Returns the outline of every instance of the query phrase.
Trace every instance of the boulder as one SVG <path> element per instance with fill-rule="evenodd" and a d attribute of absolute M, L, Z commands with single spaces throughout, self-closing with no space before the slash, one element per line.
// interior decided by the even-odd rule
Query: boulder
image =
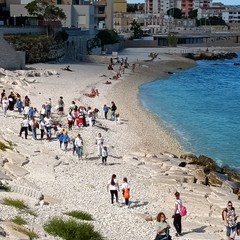
<path fill-rule="evenodd" d="M 196 183 L 201 184 L 202 184 L 206 185 L 206 181 L 207 179 L 203 169 L 201 167 L 200 169 L 196 169 L 193 174 L 194 174 L 195 177 L 197 181 L 196 182 Z"/>
<path fill-rule="evenodd" d="M 208 185 L 217 187 L 221 187 L 224 181 L 226 181 L 226 177 L 224 180 L 224 175 L 214 172 L 210 172 L 207 176 L 207 181 Z"/>
<path fill-rule="evenodd" d="M 186 175 L 188 176 L 184 176 L 184 182 L 187 183 L 194 183 L 195 181 L 195 177 L 192 175 Z"/>
<path fill-rule="evenodd" d="M 171 158 L 178 158 L 178 156 L 174 154 L 167 152 L 165 152 L 162 154 Z"/>
<path fill-rule="evenodd" d="M 196 162 L 198 159 L 198 157 L 196 155 L 189 153 L 185 154 L 180 155 L 180 158 L 190 161 Z"/>

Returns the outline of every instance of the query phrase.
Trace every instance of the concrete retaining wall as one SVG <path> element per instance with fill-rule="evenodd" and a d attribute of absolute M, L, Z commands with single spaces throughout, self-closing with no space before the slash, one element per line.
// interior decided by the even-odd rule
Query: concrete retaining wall
<path fill-rule="evenodd" d="M 25 66 L 25 53 L 23 52 L 16 52 L 14 48 L 6 41 L 4 40 L 3 36 L 0 31 L 0 67 L 6 69 L 12 70 L 19 69 L 23 69 Z"/>

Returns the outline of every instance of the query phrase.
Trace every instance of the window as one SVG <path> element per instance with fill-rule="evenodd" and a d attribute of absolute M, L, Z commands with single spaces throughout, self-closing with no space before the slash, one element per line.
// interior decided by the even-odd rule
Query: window
<path fill-rule="evenodd" d="M 62 0 L 57 0 L 57 4 L 60 5 L 62 4 Z"/>

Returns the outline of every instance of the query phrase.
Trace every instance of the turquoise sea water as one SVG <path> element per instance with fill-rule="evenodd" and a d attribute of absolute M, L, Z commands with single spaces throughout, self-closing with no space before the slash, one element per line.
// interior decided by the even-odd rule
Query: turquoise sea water
<path fill-rule="evenodd" d="M 212 158 L 222 165 L 228 165 L 238 168 L 240 167 L 240 65 L 234 65 L 234 63 L 240 63 L 240 53 L 238 53 L 238 58 L 231 60 L 203 61 L 198 61 L 196 67 L 175 73 L 165 80 L 158 80 L 140 86 L 140 98 L 143 106 L 158 116 L 160 120 L 164 125 L 178 140 L 187 152 L 191 152 L 197 155 L 203 154 Z"/>

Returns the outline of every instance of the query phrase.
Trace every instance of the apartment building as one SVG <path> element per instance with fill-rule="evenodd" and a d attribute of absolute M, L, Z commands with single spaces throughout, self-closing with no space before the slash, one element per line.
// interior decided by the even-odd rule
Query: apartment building
<path fill-rule="evenodd" d="M 212 7 L 206 8 L 200 7 L 199 9 L 198 7 L 197 19 L 206 18 L 217 16 L 217 17 L 222 16 L 222 13 L 225 9 L 225 7 Z"/>
<path fill-rule="evenodd" d="M 127 11 L 127 1 L 125 0 L 114 0 L 114 13 L 126 13 Z"/>
<path fill-rule="evenodd" d="M 64 27 L 72 27 L 86 29 L 90 29 L 95 28 L 100 29 L 104 28 L 113 29 L 113 0 L 91 0 L 87 1 L 83 0 L 50 0 L 52 4 L 54 4 L 58 7 L 62 9 L 66 15 L 67 19 L 61 22 Z M 7 7 L 10 11 L 10 16 L 29 16 L 27 11 L 24 7 L 32 0 L 6 0 Z"/>
<path fill-rule="evenodd" d="M 230 7 L 223 11 L 222 14 L 222 19 L 227 23 L 240 23 L 240 6 L 238 7 Z"/>

